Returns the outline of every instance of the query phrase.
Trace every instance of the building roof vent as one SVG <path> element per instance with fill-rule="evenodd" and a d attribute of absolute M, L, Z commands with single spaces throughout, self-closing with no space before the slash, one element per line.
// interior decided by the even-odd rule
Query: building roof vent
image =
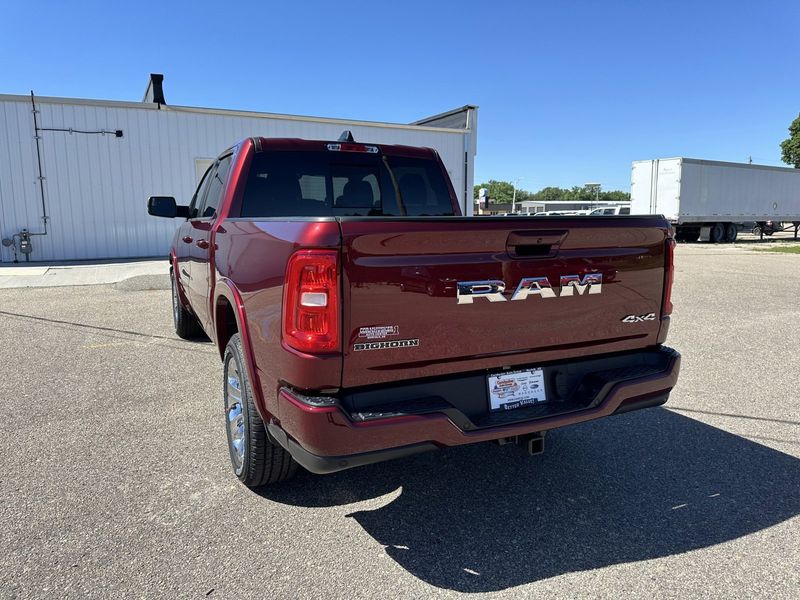
<path fill-rule="evenodd" d="M 142 102 L 147 103 L 156 103 L 160 105 L 166 104 L 163 91 L 163 81 L 164 77 L 163 74 L 151 73 L 150 77 Z"/>

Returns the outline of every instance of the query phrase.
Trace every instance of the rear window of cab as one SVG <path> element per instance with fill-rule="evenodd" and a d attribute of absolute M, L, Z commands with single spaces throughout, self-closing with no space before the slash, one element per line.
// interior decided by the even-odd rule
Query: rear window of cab
<path fill-rule="evenodd" d="M 248 175 L 241 206 L 240 217 L 249 218 L 325 216 L 450 216 L 455 214 L 447 183 L 439 163 L 431 159 L 384 156 L 376 154 L 342 152 L 270 151 L 254 155 Z"/>

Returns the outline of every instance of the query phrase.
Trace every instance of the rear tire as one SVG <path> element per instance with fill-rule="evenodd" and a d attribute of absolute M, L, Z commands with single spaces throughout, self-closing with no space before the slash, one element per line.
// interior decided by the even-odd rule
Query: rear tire
<path fill-rule="evenodd" d="M 282 447 L 272 442 L 267 434 L 264 424 L 253 400 L 252 386 L 246 371 L 240 335 L 236 333 L 231 338 L 226 347 L 224 358 L 224 401 L 226 432 L 231 463 L 237 478 L 247 487 L 256 488 L 290 479 L 297 472 L 297 464 L 288 452 Z"/>
<path fill-rule="evenodd" d="M 172 308 L 175 331 L 180 338 L 189 340 L 201 337 L 204 333 L 196 317 L 184 306 L 177 288 L 177 283 L 173 271 L 170 272 L 172 296 Z"/>
<path fill-rule="evenodd" d="M 714 223 L 711 227 L 709 238 L 710 243 L 718 243 L 724 240 L 725 234 L 725 227 L 723 223 Z"/>
<path fill-rule="evenodd" d="M 724 241 L 727 243 L 732 243 L 736 241 L 738 234 L 738 226 L 734 223 L 727 223 L 725 230 L 725 236 Z"/>

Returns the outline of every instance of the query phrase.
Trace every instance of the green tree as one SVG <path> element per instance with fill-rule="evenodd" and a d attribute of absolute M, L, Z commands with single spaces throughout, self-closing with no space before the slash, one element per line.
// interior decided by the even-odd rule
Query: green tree
<path fill-rule="evenodd" d="M 564 199 L 575 201 L 586 202 L 592 202 L 595 198 L 595 192 L 589 189 L 584 186 L 573 186 L 568 192 L 568 197 Z"/>
<path fill-rule="evenodd" d="M 517 203 L 524 201 L 531 200 L 533 195 L 532 193 L 526 190 L 517 187 L 516 198 Z"/>
<path fill-rule="evenodd" d="M 796 168 L 800 168 L 800 114 L 798 117 L 793 121 L 789 127 L 789 137 L 780 144 L 782 152 L 782 161 Z"/>
<path fill-rule="evenodd" d="M 516 202 L 528 200 L 543 202 L 560 201 L 591 202 L 595 201 L 595 192 L 583 186 L 574 186 L 568 189 L 552 186 L 548 186 L 534 193 L 518 188 L 516 196 Z M 490 200 L 494 203 L 511 203 L 514 189 L 512 183 L 503 181 L 491 180 L 488 182 L 482 183 L 474 186 L 474 196 L 477 200 L 480 188 L 487 188 Z M 630 193 L 619 190 L 600 191 L 598 198 L 600 202 L 617 202 L 630 200 Z"/>
<path fill-rule="evenodd" d="M 630 193 L 617 190 L 612 191 L 601 191 L 599 196 L 601 201 L 609 202 L 613 202 L 630 201 Z"/>
<path fill-rule="evenodd" d="M 474 197 L 478 199 L 480 188 L 487 188 L 490 200 L 494 203 L 511 203 L 514 193 L 514 185 L 510 182 L 494 180 L 488 182 L 482 183 L 474 186 Z M 518 202 L 529 199 L 531 194 L 525 190 L 517 188 L 516 195 L 516 201 Z"/>
<path fill-rule="evenodd" d="M 556 201 L 565 199 L 567 192 L 568 191 L 558 187 L 546 187 L 533 194 L 533 199 L 537 201 Z"/>

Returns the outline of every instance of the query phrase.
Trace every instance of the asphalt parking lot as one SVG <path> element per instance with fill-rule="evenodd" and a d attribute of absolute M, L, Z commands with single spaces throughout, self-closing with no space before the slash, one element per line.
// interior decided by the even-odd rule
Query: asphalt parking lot
<path fill-rule="evenodd" d="M 439 452 L 322 477 L 303 475 L 285 486 L 256 494 L 239 485 L 230 471 L 222 422 L 221 363 L 211 344 L 180 341 L 172 331 L 168 290 L 139 290 L 135 284 L 0 290 L 0 449 L 3 455 L 0 476 L 0 597 L 444 598 L 478 593 L 493 597 L 741 597 L 796 598 L 800 587 L 800 268 L 800 257 L 723 246 L 683 245 L 678 248 L 674 315 L 669 343 L 684 354 L 681 378 L 666 408 L 653 409 L 550 432 L 543 457 L 527 457 L 517 448 L 487 444 Z"/>

